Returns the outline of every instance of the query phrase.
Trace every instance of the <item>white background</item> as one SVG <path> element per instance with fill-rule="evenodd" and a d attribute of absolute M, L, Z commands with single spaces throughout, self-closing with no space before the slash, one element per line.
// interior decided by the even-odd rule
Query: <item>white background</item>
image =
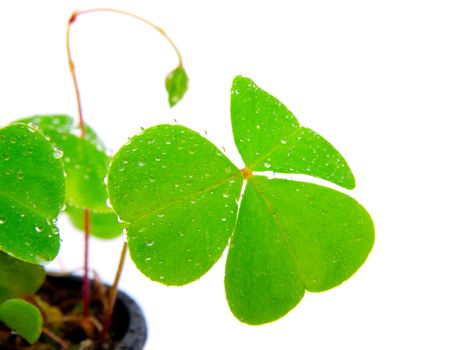
<path fill-rule="evenodd" d="M 163 27 L 180 48 L 190 79 L 190 90 L 178 107 L 169 110 L 164 89 L 164 75 L 176 65 L 176 57 L 165 40 L 141 23 L 117 15 L 97 14 L 80 18 L 72 30 L 72 44 L 83 100 L 84 116 L 114 151 L 141 128 L 175 119 L 180 123 L 204 132 L 241 167 L 242 163 L 232 139 L 229 115 L 229 88 L 234 75 L 244 74 L 285 103 L 303 123 L 331 141 L 347 159 L 357 179 L 357 189 L 351 192 L 372 214 L 376 227 L 376 244 L 369 258 L 355 276 L 338 288 L 321 294 L 306 294 L 301 303 L 282 320 L 256 328 L 239 323 L 228 310 L 223 289 L 223 258 L 205 277 L 185 287 L 168 287 L 148 281 L 128 259 L 121 285 L 144 306 L 150 330 L 146 349 L 432 349 L 465 349 L 467 345 L 467 248 L 466 213 L 467 145 L 465 120 L 467 112 L 467 7 L 464 1 L 397 0 L 389 1 L 244 1 L 194 0 L 100 1 L 18 0 L 0 2 L 0 124 L 33 114 L 64 113 L 76 116 L 76 106 L 65 51 L 65 28 L 72 9 L 107 6 L 136 12 Z M 112 280 L 122 240 L 109 242 L 92 241 L 92 265 L 106 281 Z M 69 269 L 81 266 L 81 235 L 64 219 L 60 221 L 63 242 L 60 258 Z"/>

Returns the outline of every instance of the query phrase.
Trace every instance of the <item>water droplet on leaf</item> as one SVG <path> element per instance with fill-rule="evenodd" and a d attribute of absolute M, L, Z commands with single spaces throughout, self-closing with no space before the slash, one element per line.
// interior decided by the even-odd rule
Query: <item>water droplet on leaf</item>
<path fill-rule="evenodd" d="M 54 150 L 54 158 L 59 159 L 61 159 L 63 156 L 63 150 L 57 147 L 55 147 Z"/>

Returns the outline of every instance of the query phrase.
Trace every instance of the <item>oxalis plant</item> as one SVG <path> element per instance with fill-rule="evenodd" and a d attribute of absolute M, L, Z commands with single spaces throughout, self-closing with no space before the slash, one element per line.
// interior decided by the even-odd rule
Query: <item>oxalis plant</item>
<path fill-rule="evenodd" d="M 364 262 L 373 246 L 374 228 L 370 216 L 358 202 L 342 192 L 312 182 L 315 177 L 349 190 L 355 187 L 354 176 L 342 155 L 319 134 L 301 125 L 293 114 L 278 100 L 257 86 L 251 79 L 239 76 L 234 79 L 231 91 L 231 120 L 234 139 L 245 166 L 240 170 L 206 138 L 184 126 L 164 124 L 148 128 L 132 138 L 112 157 L 98 136 L 84 121 L 74 63 L 71 57 L 70 28 L 80 15 L 106 11 L 129 16 L 145 22 L 165 36 L 176 51 L 180 63 L 166 78 L 170 106 L 174 105 L 184 96 L 188 82 L 179 51 L 162 29 L 140 17 L 119 10 L 93 9 L 74 13 L 69 21 L 67 40 L 68 55 L 78 103 L 79 124 L 66 115 L 35 116 L 17 121 L 0 130 L 0 321 L 33 344 L 41 336 L 60 348 L 71 346 L 58 327 L 49 322 L 53 312 L 59 318 L 77 321 L 88 336 L 98 342 L 106 341 L 118 284 L 127 249 L 139 270 L 150 279 L 168 285 L 185 285 L 200 278 L 215 264 L 228 246 L 224 284 L 227 300 L 233 314 L 244 323 L 258 325 L 279 319 L 298 304 L 306 291 L 319 292 L 333 288 L 348 279 Z M 61 315 L 53 305 L 48 305 L 35 294 L 45 279 L 44 265 L 54 259 L 59 252 L 60 238 L 55 221 L 60 212 L 66 213 L 77 227 L 84 231 L 84 269 L 82 299 L 74 315 Z M 89 234 L 104 238 L 114 238 L 123 232 L 126 236 L 113 285 L 107 293 L 103 315 L 96 315 L 90 306 L 91 294 L 88 260 Z M 294 181 L 290 174 L 308 175 L 309 182 Z"/>

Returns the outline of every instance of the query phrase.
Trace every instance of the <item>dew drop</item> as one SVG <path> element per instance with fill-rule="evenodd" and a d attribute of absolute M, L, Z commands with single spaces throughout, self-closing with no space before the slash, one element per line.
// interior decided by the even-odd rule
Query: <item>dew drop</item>
<path fill-rule="evenodd" d="M 230 197 L 231 196 L 227 193 L 223 193 L 223 197 L 226 198 Z"/>
<path fill-rule="evenodd" d="M 15 144 L 17 141 L 18 140 L 14 137 L 11 137 L 10 139 L 10 143 Z"/>
<path fill-rule="evenodd" d="M 138 164 L 138 166 L 143 167 L 146 165 L 144 161 L 139 161 Z"/>
<path fill-rule="evenodd" d="M 42 232 L 43 230 L 43 226 L 37 225 L 35 227 L 35 231 L 38 232 Z"/>
<path fill-rule="evenodd" d="M 0 219 L 0 225 L 5 224 L 6 223 L 6 219 L 2 217 Z"/>
<path fill-rule="evenodd" d="M 166 215 L 162 213 L 161 213 L 157 215 L 159 218 L 162 218 Z"/>
<path fill-rule="evenodd" d="M 264 166 L 269 169 L 270 167 L 271 169 L 271 164 L 268 162 L 264 162 Z"/>
<path fill-rule="evenodd" d="M 34 129 L 37 130 L 39 129 L 39 127 L 37 123 L 31 122 L 27 124 L 29 125 L 27 126 L 29 126 Z"/>
<path fill-rule="evenodd" d="M 125 167 L 121 166 L 123 167 L 119 167 L 118 171 L 121 172 L 123 172 L 125 169 Z"/>
<path fill-rule="evenodd" d="M 23 180 L 24 178 L 24 173 L 22 171 L 18 171 L 17 174 L 17 179 L 19 180 Z"/>
<path fill-rule="evenodd" d="M 10 154 L 6 153 L 4 154 L 3 155 L 3 160 L 8 161 L 10 158 Z"/>
<path fill-rule="evenodd" d="M 153 258 L 150 257 L 147 257 L 146 256 L 145 261 L 149 261 Z"/>
<path fill-rule="evenodd" d="M 57 159 L 61 159 L 63 156 L 63 150 L 57 147 L 55 147 L 54 150 L 54 158 Z"/>
<path fill-rule="evenodd" d="M 154 245 L 154 241 L 149 241 L 151 242 L 147 242 L 146 245 L 148 247 L 152 247 Z"/>
<path fill-rule="evenodd" d="M 109 198 L 107 198 L 106 201 L 106 205 L 108 208 L 112 208 L 112 206 L 111 202 Z"/>
<path fill-rule="evenodd" d="M 279 141 L 282 143 L 280 144 L 287 144 L 287 142 L 288 141 L 284 140 Z"/>

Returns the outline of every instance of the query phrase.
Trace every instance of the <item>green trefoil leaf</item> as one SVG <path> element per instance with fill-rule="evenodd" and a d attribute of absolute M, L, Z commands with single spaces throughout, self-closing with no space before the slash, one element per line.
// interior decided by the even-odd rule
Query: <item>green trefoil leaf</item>
<path fill-rule="evenodd" d="M 326 180 L 348 189 L 355 187 L 354 176 L 342 155 L 325 139 L 313 131 L 300 125 L 294 115 L 280 102 L 247 78 L 237 76 L 232 85 L 231 114 L 234 138 L 246 167 L 240 171 L 213 144 L 197 133 L 182 126 L 164 125 L 147 129 L 133 138 L 117 152 L 110 167 L 108 184 L 110 201 L 118 215 L 128 223 L 128 242 L 131 256 L 138 268 L 149 278 L 168 285 L 182 285 L 199 278 L 210 269 L 230 241 L 225 274 L 225 290 L 230 309 L 239 320 L 248 324 L 261 324 L 277 320 L 296 306 L 306 291 L 321 292 L 338 286 L 355 273 L 367 258 L 374 242 L 374 226 L 370 216 L 362 205 L 348 195 L 336 190 L 311 183 L 270 178 L 270 172 L 306 174 Z"/>

